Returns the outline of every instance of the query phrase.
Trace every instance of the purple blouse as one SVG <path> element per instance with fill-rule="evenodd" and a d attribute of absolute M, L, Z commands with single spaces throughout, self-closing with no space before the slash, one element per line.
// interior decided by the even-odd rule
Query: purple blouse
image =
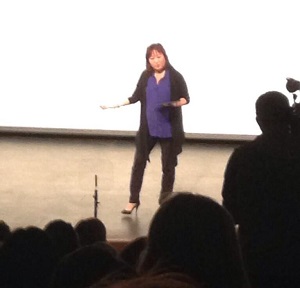
<path fill-rule="evenodd" d="M 169 107 L 162 107 L 163 103 L 171 101 L 170 78 L 169 71 L 167 70 L 164 77 L 160 80 L 158 84 L 156 83 L 156 79 L 153 75 L 149 77 L 146 89 L 146 109 L 148 126 L 149 132 L 152 137 L 165 138 L 171 138 L 172 134 L 171 125 L 169 117 Z"/>

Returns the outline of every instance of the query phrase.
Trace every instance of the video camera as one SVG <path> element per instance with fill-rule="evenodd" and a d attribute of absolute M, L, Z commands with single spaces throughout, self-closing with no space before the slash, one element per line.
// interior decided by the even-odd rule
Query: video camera
<path fill-rule="evenodd" d="M 286 89 L 291 93 L 293 93 L 293 104 L 291 108 L 291 123 L 292 133 L 297 135 L 300 136 L 300 103 L 298 103 L 296 102 L 297 98 L 297 94 L 295 92 L 299 90 L 300 90 L 300 81 L 296 80 L 292 78 L 286 78 L 287 82 L 286 85 Z"/>

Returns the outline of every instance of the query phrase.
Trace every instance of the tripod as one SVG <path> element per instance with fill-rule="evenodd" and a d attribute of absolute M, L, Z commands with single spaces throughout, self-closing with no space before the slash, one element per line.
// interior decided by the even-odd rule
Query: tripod
<path fill-rule="evenodd" d="M 97 181 L 98 183 L 97 176 L 96 174 L 95 176 L 95 188 L 93 197 L 94 199 L 94 217 L 97 218 L 98 206 L 99 203 L 98 198 L 98 186 Z"/>

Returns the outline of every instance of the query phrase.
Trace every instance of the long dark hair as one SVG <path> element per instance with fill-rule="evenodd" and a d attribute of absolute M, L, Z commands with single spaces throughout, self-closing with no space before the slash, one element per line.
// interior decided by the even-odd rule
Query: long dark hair
<path fill-rule="evenodd" d="M 159 51 L 158 52 L 163 54 L 166 60 L 166 68 L 170 67 L 170 65 L 168 57 L 164 48 L 160 43 L 154 43 L 147 47 L 146 54 L 146 70 L 152 73 L 153 69 L 149 62 L 149 59 L 151 55 L 153 50 Z"/>

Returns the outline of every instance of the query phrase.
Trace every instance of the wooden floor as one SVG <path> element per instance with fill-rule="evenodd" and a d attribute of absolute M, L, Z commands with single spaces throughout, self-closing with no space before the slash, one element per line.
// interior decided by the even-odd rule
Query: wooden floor
<path fill-rule="evenodd" d="M 153 215 L 158 207 L 158 199 L 161 177 L 160 148 L 156 146 L 150 156 L 151 163 L 147 165 L 141 196 L 141 205 L 137 214 L 125 216 L 119 213 L 128 201 L 130 173 L 134 154 L 134 143 L 133 139 L 80 138 L 24 136 L 0 136 L 0 155 L 1 159 L 0 170 L 1 179 L 0 186 L 0 219 L 4 220 L 12 229 L 34 225 L 42 228 L 50 221 L 56 219 L 62 219 L 74 225 L 81 219 L 94 216 L 95 175 L 97 175 L 98 183 L 97 191 L 99 203 L 96 216 L 106 224 L 108 240 L 130 240 L 147 234 L 148 228 Z M 187 191 L 207 195 L 221 202 L 221 190 L 224 170 L 228 159 L 233 149 L 238 144 L 208 144 L 191 141 L 184 144 L 184 151 L 179 157 L 179 163 L 176 173 L 175 191 Z"/>

